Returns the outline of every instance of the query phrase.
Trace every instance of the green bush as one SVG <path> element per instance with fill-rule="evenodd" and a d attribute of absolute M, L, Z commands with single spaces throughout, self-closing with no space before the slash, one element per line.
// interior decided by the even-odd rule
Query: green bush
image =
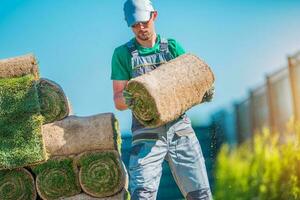
<path fill-rule="evenodd" d="M 214 195 L 217 200 L 251 200 L 255 199 L 262 200 L 293 200 L 300 199 L 300 147 L 299 143 L 300 135 L 300 125 L 291 121 L 287 133 L 277 134 L 279 133 L 270 133 L 269 129 L 265 129 L 260 133 L 256 133 L 253 139 L 244 143 L 233 149 L 229 149 L 228 145 L 223 145 L 217 158 L 216 172 L 216 182 Z"/>

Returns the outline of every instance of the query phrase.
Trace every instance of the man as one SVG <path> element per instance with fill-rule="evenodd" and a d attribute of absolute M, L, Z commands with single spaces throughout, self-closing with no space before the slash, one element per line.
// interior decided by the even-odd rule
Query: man
<path fill-rule="evenodd" d="M 212 198 L 206 171 L 205 164 L 200 145 L 196 137 L 190 120 L 185 113 L 182 116 L 175 120 L 157 128 L 148 128 L 139 123 L 136 118 L 132 115 L 132 132 L 133 138 L 129 164 L 130 190 L 132 199 L 154 200 L 156 197 L 162 171 L 162 163 L 164 159 L 168 161 L 176 182 L 184 196 L 188 199 L 196 199 L 207 200 Z M 124 110 L 132 107 L 133 103 L 130 94 L 124 90 L 127 84 L 128 80 L 146 73 L 156 68 L 161 64 L 166 62 L 185 53 L 185 51 L 177 41 L 173 39 L 166 39 L 157 34 L 155 30 L 154 23 L 158 14 L 154 9 L 150 0 L 127 0 L 124 5 L 125 20 L 134 33 L 135 37 L 125 44 L 115 49 L 112 59 L 112 71 L 111 78 L 113 82 L 114 99 L 115 107 L 119 110 Z M 205 101 L 210 101 L 214 92 L 206 93 Z"/>

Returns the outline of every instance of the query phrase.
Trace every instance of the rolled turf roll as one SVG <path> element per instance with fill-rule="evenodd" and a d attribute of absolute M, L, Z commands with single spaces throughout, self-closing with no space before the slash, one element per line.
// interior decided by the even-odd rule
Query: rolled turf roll
<path fill-rule="evenodd" d="M 32 168 L 33 173 L 36 175 L 36 187 L 39 195 L 42 199 L 46 200 L 59 199 L 59 198 L 73 196 L 80 193 L 81 191 L 78 179 L 78 170 L 71 157 L 54 157 L 49 160 L 45 163 L 34 166 Z"/>
<path fill-rule="evenodd" d="M 22 168 L 17 168 L 19 169 L 9 170 L 4 170 L 0 171 L 0 199 L 3 200 L 35 200 L 37 196 L 34 183 L 34 180 L 32 176 L 26 169 Z"/>
<path fill-rule="evenodd" d="M 37 62 L 34 56 L 35 55 L 30 54 L 26 55 L 12 58 L 4 59 L 0 60 L 0 78 L 7 78 L 20 77 L 25 75 L 32 74 L 36 81 L 39 77 L 39 75 Z"/>
<path fill-rule="evenodd" d="M 69 115 L 69 104 L 67 98 L 64 93 L 62 89 L 58 84 L 53 81 L 43 78 L 42 78 L 38 81 L 37 86 L 40 104 L 41 106 L 41 113 L 44 117 L 45 119 L 44 124 L 49 123 L 60 120 L 64 118 Z"/>
<path fill-rule="evenodd" d="M 45 161 L 47 157 L 41 132 L 42 122 L 43 124 L 43 118 L 40 114 L 40 109 L 35 81 L 33 75 L 30 74 L 22 77 L 10 78 L 4 78 L 0 79 L 0 169 L 7 169 L 18 168 L 29 165 Z"/>
<path fill-rule="evenodd" d="M 80 154 L 86 151 L 99 150 L 119 150 L 121 145 L 120 133 L 119 132 L 118 123 L 116 119 L 112 113 L 104 113 L 97 115 L 86 117 L 69 116 L 63 120 L 48 124 L 42 126 L 42 133 L 44 137 L 45 144 L 47 151 L 51 156 Z"/>
<path fill-rule="evenodd" d="M 157 127 L 178 118 L 183 113 L 195 105 L 200 104 L 205 93 L 212 85 L 214 81 L 214 76 L 209 66 L 195 55 L 188 54 L 184 54 L 164 64 L 152 71 L 143 75 L 130 80 L 126 88 L 127 91 L 133 94 L 133 102 L 134 102 L 132 110 L 136 118 L 144 125 L 150 127 Z"/>
<path fill-rule="evenodd" d="M 80 169 L 79 174 L 79 179 L 82 190 L 86 193 L 94 197 L 104 197 L 111 196 L 122 190 L 125 184 L 125 174 L 123 170 L 121 160 L 119 155 L 117 151 L 95 151 L 93 152 L 86 152 L 78 156 L 75 160 Z"/>
<path fill-rule="evenodd" d="M 114 195 L 109 197 L 105 197 L 101 198 L 93 197 L 84 193 L 78 194 L 80 195 L 72 196 L 74 197 L 63 198 L 63 200 L 130 200 L 130 196 L 129 192 L 125 189 L 122 190 L 122 191 Z"/>

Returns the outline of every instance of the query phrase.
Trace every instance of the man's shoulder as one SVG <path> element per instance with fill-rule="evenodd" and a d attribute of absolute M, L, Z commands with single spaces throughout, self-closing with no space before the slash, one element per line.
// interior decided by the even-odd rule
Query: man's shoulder
<path fill-rule="evenodd" d="M 176 43 L 177 42 L 176 39 L 175 39 L 171 37 L 167 37 L 163 35 L 159 34 L 157 34 L 157 35 L 159 39 L 159 41 L 165 40 L 166 41 L 167 39 L 168 43 Z"/>
<path fill-rule="evenodd" d="M 169 42 L 173 43 L 176 43 L 178 41 L 176 39 L 172 38 L 167 38 L 168 42 L 171 43 Z"/>
<path fill-rule="evenodd" d="M 129 58 L 130 60 L 130 54 L 128 50 L 127 43 L 125 43 L 119 46 L 114 49 L 113 57 L 113 61 L 115 59 L 121 60 L 125 62 L 125 61 L 127 62 Z"/>
<path fill-rule="evenodd" d="M 176 39 L 172 38 L 167 38 L 169 45 L 173 46 L 177 46 L 175 45 L 178 43 Z"/>
<path fill-rule="evenodd" d="M 168 41 L 168 46 L 171 53 L 174 57 L 176 57 L 185 53 L 185 51 L 177 40 L 173 38 L 169 38 L 167 39 Z"/>
<path fill-rule="evenodd" d="M 126 51 L 124 50 L 128 51 L 128 47 L 131 46 L 129 45 L 134 43 L 134 38 L 130 39 L 130 40 L 115 48 L 115 51 Z"/>
<path fill-rule="evenodd" d="M 114 51 L 112 58 L 111 64 L 112 68 L 111 79 L 114 80 L 129 80 L 130 78 L 130 68 L 131 70 L 130 61 L 130 55 L 128 51 L 128 49 L 125 43 L 115 48 Z"/>
<path fill-rule="evenodd" d="M 121 54 L 122 54 L 126 51 L 128 51 L 127 42 L 115 48 L 114 53 Z"/>

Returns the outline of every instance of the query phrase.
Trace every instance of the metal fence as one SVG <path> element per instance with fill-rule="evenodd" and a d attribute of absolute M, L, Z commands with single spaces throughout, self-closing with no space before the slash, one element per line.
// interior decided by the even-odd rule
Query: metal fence
<path fill-rule="evenodd" d="M 283 132 L 286 130 L 286 125 L 289 120 L 293 115 L 292 98 L 290 81 L 288 68 L 284 68 L 273 74 L 272 75 L 267 77 L 267 85 L 269 89 L 269 98 L 270 98 L 269 102 L 269 106 L 271 110 L 270 117 L 270 124 L 272 131 L 276 131 Z"/>
<path fill-rule="evenodd" d="M 237 136 L 237 142 L 240 143 L 243 141 L 244 141 L 251 137 L 252 133 L 252 125 L 251 127 L 252 122 L 251 117 L 250 98 L 247 98 L 247 99 L 239 103 L 237 103 L 235 104 L 236 116 L 236 127 L 238 135 Z"/>
<path fill-rule="evenodd" d="M 268 127 L 273 132 L 277 132 L 284 133 L 288 122 L 293 116 L 296 121 L 300 121 L 300 51 L 292 56 L 288 57 L 288 66 L 266 76 L 265 83 L 259 87 L 251 90 L 249 96 L 244 100 L 235 104 L 235 108 L 237 141 L 240 143 L 251 137 L 256 132 L 261 131 L 263 127 Z"/>
<path fill-rule="evenodd" d="M 300 118 L 300 77 L 300 50 L 298 53 L 293 56 L 290 56 L 288 59 L 289 66 L 289 73 L 291 85 L 292 94 L 293 104 L 293 109 L 296 120 L 299 120 Z"/>
<path fill-rule="evenodd" d="M 258 131 L 264 127 L 268 127 L 269 126 L 270 116 L 269 117 L 270 110 L 268 106 L 268 92 L 267 87 L 264 85 L 250 92 L 250 103 L 251 113 L 250 111 L 251 117 L 251 123 L 252 121 L 251 127 L 252 133 Z"/>

